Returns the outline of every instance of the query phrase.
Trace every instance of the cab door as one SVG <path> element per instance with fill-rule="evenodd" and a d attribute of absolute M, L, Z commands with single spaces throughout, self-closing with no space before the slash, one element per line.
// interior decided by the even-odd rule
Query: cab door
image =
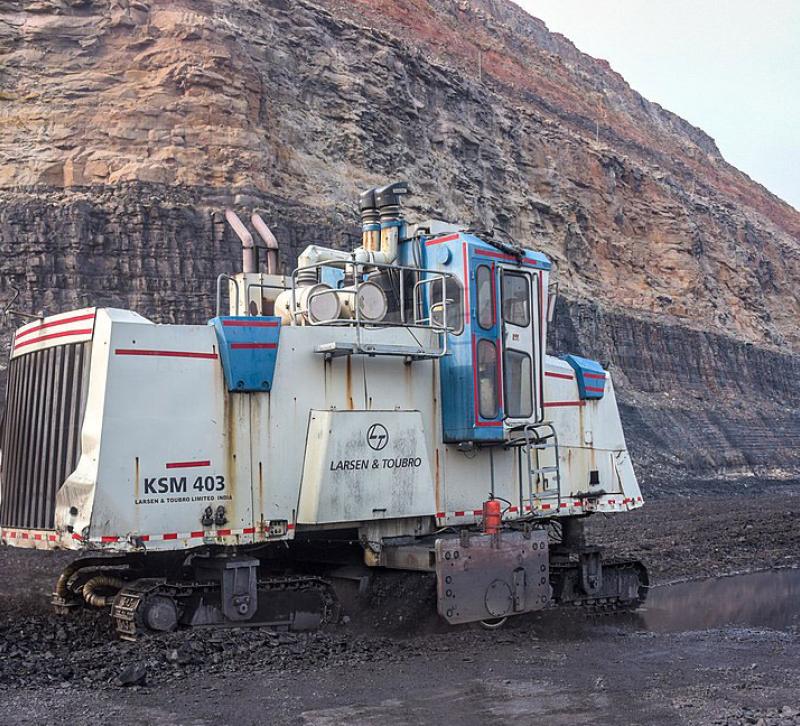
<path fill-rule="evenodd" d="M 537 275 L 523 269 L 503 266 L 500 270 L 501 306 L 503 333 L 503 376 L 506 425 L 510 427 L 542 420 L 542 413 L 540 395 L 540 387 L 537 382 L 540 374 L 538 331 L 538 297 L 536 285 L 539 281 Z"/>

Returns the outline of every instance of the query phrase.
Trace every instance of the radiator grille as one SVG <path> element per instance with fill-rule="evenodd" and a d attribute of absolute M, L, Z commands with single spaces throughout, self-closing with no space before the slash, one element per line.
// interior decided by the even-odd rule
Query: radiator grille
<path fill-rule="evenodd" d="M 80 431 L 85 409 L 90 342 L 53 347 L 23 355 L 11 360 L 8 368 L 6 406 L 0 441 L 2 460 L 0 467 L 0 526 L 35 529 L 54 529 L 56 491 L 76 467 L 80 453 Z"/>

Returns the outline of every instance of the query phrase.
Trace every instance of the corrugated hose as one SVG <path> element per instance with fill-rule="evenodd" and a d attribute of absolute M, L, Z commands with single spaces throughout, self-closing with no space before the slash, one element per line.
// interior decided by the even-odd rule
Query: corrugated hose
<path fill-rule="evenodd" d="M 93 577 L 86 582 L 82 588 L 83 597 L 88 605 L 98 608 L 103 608 L 111 605 L 117 593 L 126 583 L 119 578 L 102 574 Z M 115 593 L 108 595 L 102 595 L 95 592 L 99 589 L 109 589 L 111 588 L 115 589 Z"/>

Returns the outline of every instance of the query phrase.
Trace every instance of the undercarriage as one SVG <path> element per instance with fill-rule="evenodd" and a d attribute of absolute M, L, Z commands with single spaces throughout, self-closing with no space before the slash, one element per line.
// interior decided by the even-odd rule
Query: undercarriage
<path fill-rule="evenodd" d="M 391 571 L 410 581 L 436 575 L 436 610 L 451 625 L 474 622 L 497 628 L 510 616 L 561 606 L 578 606 L 596 611 L 634 610 L 644 603 L 648 586 L 647 571 L 639 561 L 603 561 L 601 548 L 585 544 L 582 518 L 569 518 L 560 523 L 523 523 L 491 533 L 464 529 L 443 532 L 426 538 L 397 538 L 378 545 L 359 541 L 354 530 L 300 538 L 288 547 L 212 548 L 184 553 L 138 553 L 83 557 L 68 565 L 58 580 L 52 600 L 57 612 L 68 613 L 82 606 L 109 609 L 118 637 L 129 641 L 148 633 L 169 632 L 179 628 L 254 626 L 289 631 L 311 631 L 339 623 L 344 612 L 339 595 L 356 583 L 359 599 L 366 602 L 375 573 Z"/>

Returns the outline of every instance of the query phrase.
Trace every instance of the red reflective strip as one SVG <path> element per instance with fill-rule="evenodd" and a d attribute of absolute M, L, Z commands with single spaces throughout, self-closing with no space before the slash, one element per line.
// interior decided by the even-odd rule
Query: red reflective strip
<path fill-rule="evenodd" d="M 435 516 L 437 517 L 435 518 L 444 518 L 446 517 L 446 513 L 444 512 L 437 512 Z"/>
<path fill-rule="evenodd" d="M 510 512 L 515 513 L 519 511 L 517 506 L 512 506 L 507 510 Z"/>
<path fill-rule="evenodd" d="M 48 541 L 56 541 L 57 539 L 56 535 L 48 535 Z"/>
<path fill-rule="evenodd" d="M 287 527 L 288 530 L 291 530 L 295 528 L 295 524 L 288 524 Z"/>
<path fill-rule="evenodd" d="M 425 246 L 431 246 L 442 243 L 458 239 L 460 235 L 457 233 L 435 238 L 427 241 Z"/>
<path fill-rule="evenodd" d="M 204 536 L 204 532 L 202 531 L 194 531 L 190 533 L 190 538 L 203 538 Z"/>
<path fill-rule="evenodd" d="M 73 533 L 72 535 L 72 539 L 81 541 L 82 540 L 82 536 L 78 533 Z"/>
<path fill-rule="evenodd" d="M 119 355 L 146 356 L 173 357 L 201 359 L 217 359 L 217 353 L 212 353 L 177 351 L 156 350 L 134 349 L 116 349 L 114 354 Z"/>
<path fill-rule="evenodd" d="M 541 263 L 534 260 L 530 260 L 526 258 L 517 258 L 510 255 L 503 254 L 501 253 L 477 249 L 474 254 L 513 262 L 536 267 Z"/>
<path fill-rule="evenodd" d="M 166 533 L 162 535 L 164 541 L 165 540 L 175 540 L 179 537 L 177 533 Z"/>
<path fill-rule="evenodd" d="M 561 402 L 550 402 L 544 403 L 544 408 L 555 407 L 578 406 L 584 406 L 586 402 L 582 401 L 563 401 Z"/>
<path fill-rule="evenodd" d="M 477 336 L 473 333 L 471 337 L 473 372 L 473 397 L 474 419 L 475 425 L 479 425 L 480 421 L 479 416 L 479 400 L 478 377 L 477 343 Z"/>
<path fill-rule="evenodd" d="M 552 505 L 548 504 L 542 504 L 541 507 L 543 510 L 550 509 Z"/>
<path fill-rule="evenodd" d="M 614 499 L 609 499 L 608 502 L 608 504 L 615 504 L 616 502 L 616 500 Z"/>
<path fill-rule="evenodd" d="M 166 464 L 166 469 L 188 468 L 203 467 L 207 467 L 211 466 L 211 460 L 200 460 L 198 461 L 172 462 Z"/>
<path fill-rule="evenodd" d="M 560 508 L 564 508 L 568 507 L 568 504 L 563 502 L 559 504 Z"/>
<path fill-rule="evenodd" d="M 9 531 L 5 533 L 7 534 L 6 535 L 11 538 L 16 538 L 16 531 Z"/>
<path fill-rule="evenodd" d="M 583 502 L 581 500 L 577 500 L 573 502 L 573 505 L 577 507 L 581 507 L 583 506 Z"/>
<path fill-rule="evenodd" d="M 39 533 L 34 533 L 33 535 L 33 539 L 39 541 L 43 540 L 42 539 L 42 535 Z"/>
<path fill-rule="evenodd" d="M 81 329 L 77 330 L 67 331 L 57 333 L 53 333 L 15 344 L 14 351 L 26 346 L 46 341 L 52 339 L 63 337 L 81 335 L 91 335 L 93 331 L 90 329 Z"/>
<path fill-rule="evenodd" d="M 471 513 L 476 516 L 482 516 L 483 514 L 483 510 L 481 509 L 476 509 Z"/>
<path fill-rule="evenodd" d="M 269 321 L 250 321 L 228 320 L 223 320 L 222 323 L 223 327 L 278 327 L 279 323 L 276 321 L 271 322 Z"/>
<path fill-rule="evenodd" d="M 23 539 L 27 539 L 29 538 L 29 534 L 26 532 L 22 532 L 21 531 L 20 536 Z"/>
<path fill-rule="evenodd" d="M 230 346 L 231 349 L 277 349 L 277 344 L 273 343 L 231 343 Z"/>
<path fill-rule="evenodd" d="M 544 312 L 543 283 L 543 272 L 540 271 L 537 276 L 538 291 L 539 297 L 539 336 L 546 338 L 546 333 Z M 538 381 L 539 391 L 539 396 L 538 401 L 543 402 L 545 398 L 544 387 L 545 386 L 544 377 L 540 376 Z M 544 351 L 540 351 L 540 364 L 544 367 Z"/>
<path fill-rule="evenodd" d="M 254 534 L 255 532 L 255 527 L 248 527 L 243 529 L 243 534 Z"/>
<path fill-rule="evenodd" d="M 569 374 L 565 374 L 552 372 L 545 372 L 545 376 L 549 377 L 562 379 L 569 380 L 575 380 L 573 375 Z"/>
<path fill-rule="evenodd" d="M 86 320 L 94 320 L 95 314 L 92 313 L 70 317 L 59 320 L 42 323 L 29 329 L 15 335 L 15 340 L 18 340 L 40 330 L 52 327 L 69 324 L 75 322 Z"/>
<path fill-rule="evenodd" d="M 116 542 L 120 539 L 119 538 L 118 536 L 101 536 L 101 542 L 104 543 L 111 543 Z"/>
<path fill-rule="evenodd" d="M 229 536 L 231 533 L 231 529 L 219 529 L 221 530 L 217 530 L 217 536 L 221 537 L 222 536 Z"/>
<path fill-rule="evenodd" d="M 465 241 L 462 246 L 462 250 L 464 273 L 464 284 L 465 304 L 464 313 L 465 329 L 470 323 L 470 298 L 469 293 L 470 287 L 470 283 L 468 271 L 468 260 L 467 245 Z"/>
<path fill-rule="evenodd" d="M 150 535 L 142 535 L 137 538 L 142 542 L 146 542 L 150 541 Z"/>
<path fill-rule="evenodd" d="M 583 372 L 584 377 L 596 379 L 601 379 L 605 380 L 606 376 L 606 374 L 602 374 L 587 372 Z"/>
<path fill-rule="evenodd" d="M 604 388 L 585 386 L 586 390 L 591 392 L 604 393 Z"/>
<path fill-rule="evenodd" d="M 452 514 L 457 517 L 461 517 L 465 516 L 465 511 L 456 511 Z"/>

